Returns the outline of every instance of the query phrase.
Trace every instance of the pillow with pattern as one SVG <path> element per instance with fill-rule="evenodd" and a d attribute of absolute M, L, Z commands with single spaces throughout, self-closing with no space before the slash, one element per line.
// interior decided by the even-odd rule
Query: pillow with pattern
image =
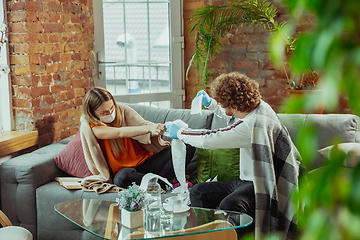
<path fill-rule="evenodd" d="M 72 139 L 66 146 L 54 159 L 56 166 L 70 175 L 77 177 L 82 178 L 92 175 L 86 163 L 86 162 L 83 150 L 80 135 L 79 130 Z"/>

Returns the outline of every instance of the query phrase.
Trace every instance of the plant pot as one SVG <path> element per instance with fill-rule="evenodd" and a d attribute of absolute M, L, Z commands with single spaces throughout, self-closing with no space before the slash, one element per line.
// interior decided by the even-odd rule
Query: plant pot
<path fill-rule="evenodd" d="M 124 209 L 121 209 L 121 224 L 126 227 L 129 228 L 134 228 L 138 227 L 143 226 L 144 221 L 143 216 L 143 210 L 141 210 L 133 212 L 128 211 Z"/>
<path fill-rule="evenodd" d="M 301 98 L 302 98 L 304 94 L 312 94 L 320 92 L 322 90 L 291 90 L 290 93 L 290 99 Z M 316 103 L 320 107 L 318 107 L 315 109 L 310 110 L 304 109 L 303 109 L 298 113 L 309 114 L 322 114 L 324 110 L 325 104 L 325 102 L 321 103 Z"/>

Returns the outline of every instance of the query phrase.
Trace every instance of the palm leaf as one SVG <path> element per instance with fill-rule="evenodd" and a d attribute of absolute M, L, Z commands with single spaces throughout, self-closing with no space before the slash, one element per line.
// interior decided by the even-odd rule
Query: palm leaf
<path fill-rule="evenodd" d="M 223 48 L 220 39 L 228 32 L 232 29 L 245 26 L 248 27 L 254 27 L 262 25 L 270 31 L 275 31 L 286 26 L 285 22 L 278 24 L 275 19 L 278 11 L 276 7 L 265 0 L 231 0 L 230 4 L 226 4 L 219 6 L 212 6 L 208 5 L 199 9 L 192 15 L 191 19 L 190 32 L 195 32 L 195 40 L 196 48 L 195 53 L 189 64 L 187 73 L 195 61 L 196 63 L 198 74 L 203 80 L 205 85 L 207 84 L 208 76 L 208 66 L 212 59 L 220 53 Z M 293 43 L 289 38 L 289 44 Z"/>

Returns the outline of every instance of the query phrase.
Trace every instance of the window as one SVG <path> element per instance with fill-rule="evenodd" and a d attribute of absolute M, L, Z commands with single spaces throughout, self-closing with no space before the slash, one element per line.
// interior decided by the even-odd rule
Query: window
<path fill-rule="evenodd" d="M 116 100 L 131 103 L 142 102 L 153 106 L 182 108 L 184 94 L 183 87 L 183 61 L 182 12 L 181 0 L 104 0 L 102 1 L 94 1 L 95 35 L 95 42 L 97 69 L 95 85 L 103 87 L 110 91 Z"/>

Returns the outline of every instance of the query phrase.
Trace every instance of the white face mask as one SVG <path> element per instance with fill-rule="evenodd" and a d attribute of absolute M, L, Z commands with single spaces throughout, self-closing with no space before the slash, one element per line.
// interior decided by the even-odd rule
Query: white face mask
<path fill-rule="evenodd" d="M 114 112 L 113 110 L 112 114 L 107 115 L 103 116 L 99 116 L 100 121 L 104 122 L 105 123 L 110 123 L 114 121 L 116 113 L 116 109 L 114 109 Z"/>

